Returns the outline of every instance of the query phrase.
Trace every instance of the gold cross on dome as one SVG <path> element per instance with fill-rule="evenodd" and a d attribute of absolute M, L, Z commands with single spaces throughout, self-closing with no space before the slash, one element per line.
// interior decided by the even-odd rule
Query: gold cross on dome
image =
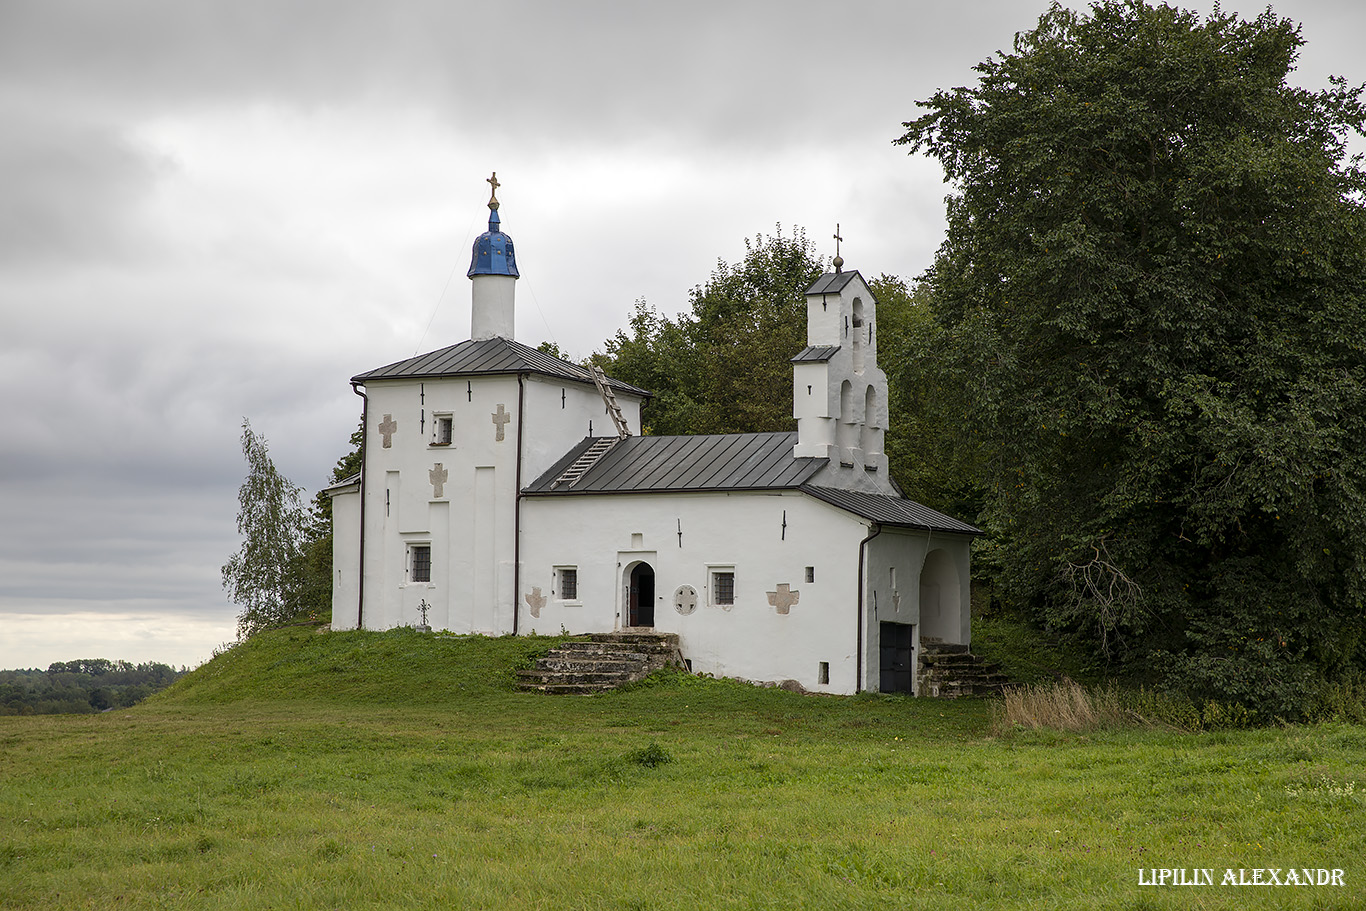
<path fill-rule="evenodd" d="M 488 207 L 495 210 L 499 208 L 499 203 L 496 197 L 496 190 L 501 185 L 496 178 L 496 172 L 491 172 L 491 177 L 485 180 L 491 185 L 491 195 Z"/>

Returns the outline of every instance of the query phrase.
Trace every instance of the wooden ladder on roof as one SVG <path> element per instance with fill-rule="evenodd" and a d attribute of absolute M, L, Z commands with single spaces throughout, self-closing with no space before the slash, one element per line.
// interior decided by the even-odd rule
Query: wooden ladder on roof
<path fill-rule="evenodd" d="M 618 442 L 620 438 L 603 437 L 595 439 L 592 443 L 551 485 L 552 490 L 566 483 L 571 487 L 609 450 Z"/>
<path fill-rule="evenodd" d="M 624 439 L 630 435 L 629 429 L 604 372 L 601 367 L 596 364 L 590 364 L 590 370 L 597 388 L 607 407 L 607 411 L 615 425 L 619 439 Z"/>

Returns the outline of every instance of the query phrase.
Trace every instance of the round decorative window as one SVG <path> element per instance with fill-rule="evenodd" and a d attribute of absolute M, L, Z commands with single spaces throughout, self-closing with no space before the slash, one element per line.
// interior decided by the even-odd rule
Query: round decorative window
<path fill-rule="evenodd" d="M 697 608 L 698 597 L 696 589 L 689 585 L 682 585 L 674 592 L 674 608 L 680 615 L 688 615 L 693 613 Z"/>

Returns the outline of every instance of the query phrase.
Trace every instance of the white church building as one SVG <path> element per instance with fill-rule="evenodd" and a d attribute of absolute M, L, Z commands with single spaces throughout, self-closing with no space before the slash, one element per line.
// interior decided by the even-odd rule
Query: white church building
<path fill-rule="evenodd" d="M 806 291 L 808 346 L 793 358 L 793 409 L 797 432 L 642 437 L 641 408 L 649 392 L 531 348 L 513 339 L 516 258 L 492 197 L 488 230 L 475 240 L 472 259 L 472 332 L 468 341 L 358 374 L 350 382 L 364 401 L 363 470 L 331 490 L 334 527 L 333 629 L 383 629 L 421 623 L 462 634 L 587 633 L 646 627 L 675 634 L 692 671 L 759 681 L 794 680 L 814 692 L 914 691 L 920 642 L 970 644 L 969 544 L 978 529 L 905 498 L 890 477 L 882 440 L 887 421 L 887 378 L 878 366 L 876 300 L 858 271 L 843 271 L 841 258 Z"/>

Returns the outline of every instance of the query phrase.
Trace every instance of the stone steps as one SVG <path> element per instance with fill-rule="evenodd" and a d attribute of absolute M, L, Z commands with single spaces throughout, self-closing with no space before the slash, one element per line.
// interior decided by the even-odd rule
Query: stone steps
<path fill-rule="evenodd" d="M 966 646 L 922 641 L 919 664 L 919 691 L 921 695 L 940 698 L 985 697 L 1000 695 L 1009 684 L 1009 679 L 999 671 L 999 665 L 972 654 Z"/>
<path fill-rule="evenodd" d="M 657 632 L 645 629 L 626 629 L 611 633 L 590 634 L 587 638 L 562 643 L 538 660 L 534 668 L 518 671 L 517 687 L 524 691 L 554 694 L 586 694 L 604 692 L 642 679 L 656 670 L 669 666 L 684 667 L 677 634 Z"/>

